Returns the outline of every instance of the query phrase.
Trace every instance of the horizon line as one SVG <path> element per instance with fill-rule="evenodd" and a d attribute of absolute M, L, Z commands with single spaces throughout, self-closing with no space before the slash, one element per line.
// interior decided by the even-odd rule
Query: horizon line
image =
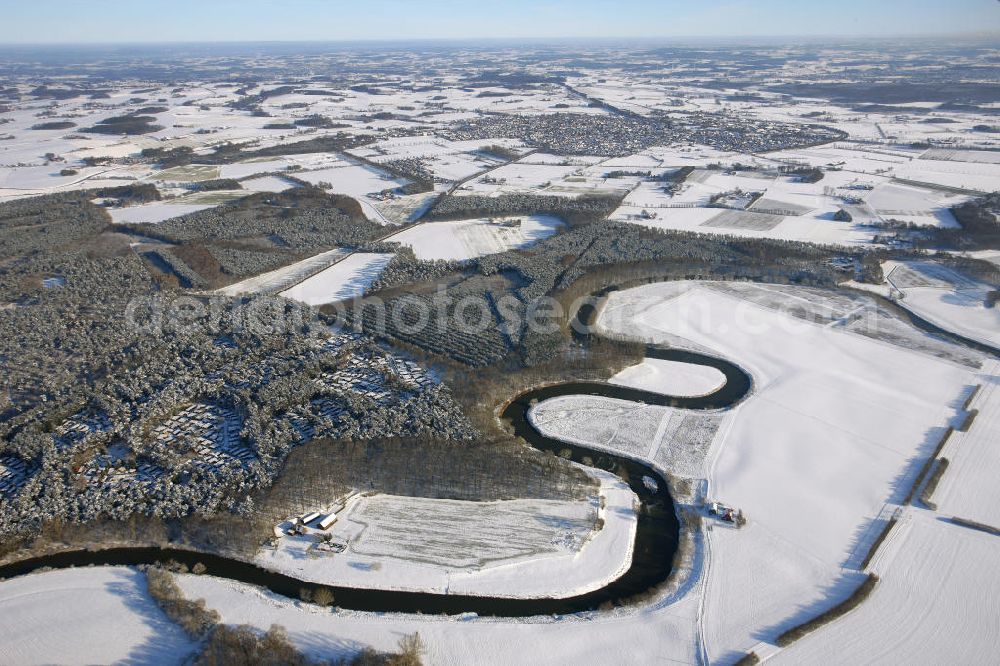
<path fill-rule="evenodd" d="M 860 41 L 935 38 L 950 38 L 992 40 L 1000 40 L 1000 31 L 952 31 L 954 32 L 862 34 L 825 33 L 749 34 L 681 35 L 612 35 L 546 36 L 498 36 L 494 37 L 476 36 L 454 37 L 375 37 L 312 39 L 242 39 L 146 40 L 134 41 L 122 40 L 100 41 L 26 41 L 0 42 L 0 48 L 11 47 L 53 47 L 148 46 L 185 44 L 212 45 L 269 44 L 279 45 L 306 44 L 337 44 L 446 43 L 467 44 L 471 42 L 563 42 L 596 41 L 603 42 L 634 41 L 737 40 L 759 41 L 764 40 L 818 40 L 831 39 Z"/>

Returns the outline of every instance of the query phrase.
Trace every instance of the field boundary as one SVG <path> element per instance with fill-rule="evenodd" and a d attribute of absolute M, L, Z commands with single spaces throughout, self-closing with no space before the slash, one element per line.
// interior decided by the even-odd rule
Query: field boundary
<path fill-rule="evenodd" d="M 848 613 L 862 603 L 871 593 L 879 581 L 878 576 L 870 573 L 865 581 L 860 584 L 849 597 L 826 611 L 784 632 L 777 637 L 776 644 L 781 647 L 786 647 L 810 633 Z"/>

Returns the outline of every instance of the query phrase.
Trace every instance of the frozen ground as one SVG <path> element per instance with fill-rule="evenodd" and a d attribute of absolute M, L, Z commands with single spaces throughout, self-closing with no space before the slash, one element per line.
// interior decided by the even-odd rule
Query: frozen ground
<path fill-rule="evenodd" d="M 34 574 L 0 582 L 0 637 L 0 661 L 10 665 L 47 664 L 73 665 L 122 663 L 127 664 L 173 664 L 181 662 L 195 647 L 180 627 L 169 620 L 147 594 L 145 576 L 133 568 L 115 568 L 71 569 Z"/>
<path fill-rule="evenodd" d="M 904 295 L 898 302 L 901 306 L 941 327 L 977 341 L 996 347 L 1000 346 L 1000 307 L 987 308 L 985 304 L 987 294 L 996 287 L 975 281 L 939 264 L 932 262 L 888 262 L 883 267 L 889 283 Z"/>
<path fill-rule="evenodd" d="M 399 242 L 410 246 L 419 260 L 463 260 L 528 246 L 554 234 L 562 222 L 555 217 L 544 215 L 532 215 L 514 218 L 478 219 L 425 223 L 413 226 L 386 239 L 392 242 Z"/>
<path fill-rule="evenodd" d="M 378 277 L 395 255 L 388 253 L 355 253 L 286 290 L 281 292 L 282 296 L 311 305 L 319 305 L 349 299 L 361 295 Z"/>
<path fill-rule="evenodd" d="M 601 483 L 600 496 L 585 502 L 534 500 L 476 502 L 378 495 L 352 498 L 338 514 L 338 520 L 328 531 L 334 542 L 348 545 L 344 553 L 331 553 L 315 549 L 318 529 L 305 536 L 282 536 L 276 550 L 262 549 L 256 560 L 260 565 L 316 582 L 342 586 L 507 597 L 566 597 L 601 588 L 621 575 L 630 566 L 635 527 L 634 494 L 621 480 L 606 472 L 596 471 Z M 604 521 L 598 530 L 597 519 Z"/>

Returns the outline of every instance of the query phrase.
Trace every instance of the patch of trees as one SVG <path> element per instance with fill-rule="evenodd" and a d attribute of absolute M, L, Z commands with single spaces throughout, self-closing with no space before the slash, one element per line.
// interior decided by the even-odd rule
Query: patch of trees
<path fill-rule="evenodd" d="M 517 160 L 520 156 L 520 152 L 502 145 L 496 144 L 490 144 L 479 149 L 479 152 L 496 157 L 503 160 L 510 161 Z"/>
<path fill-rule="evenodd" d="M 527 248 L 482 257 L 467 264 L 469 273 L 444 285 L 443 298 L 416 290 L 389 300 L 386 309 L 398 312 L 398 321 L 374 308 L 359 304 L 347 313 L 350 322 L 405 348 L 416 348 L 435 357 L 479 368 L 502 363 L 537 365 L 556 357 L 569 341 L 564 312 L 562 321 L 542 317 L 540 322 L 556 326 L 527 327 L 529 314 L 544 315 L 535 310 L 542 296 L 587 295 L 576 290 L 576 283 L 605 285 L 640 275 L 679 279 L 688 278 L 756 279 L 770 282 L 833 286 L 843 278 L 826 260 L 837 254 L 831 249 L 796 242 L 694 235 L 656 230 L 625 223 L 606 222 L 576 226 Z M 421 326 L 417 325 L 424 311 L 428 320 Z M 456 320 L 472 325 L 456 326 Z"/>
<path fill-rule="evenodd" d="M 193 149 L 187 146 L 180 146 L 178 147 L 169 149 L 161 148 L 149 148 L 143 149 L 140 153 L 141 159 L 150 160 L 158 163 L 164 168 L 190 165 L 194 159 L 194 153 Z"/>
<path fill-rule="evenodd" d="M 378 249 L 372 247 L 371 251 L 390 250 L 396 254 L 379 276 L 369 287 L 369 293 L 385 290 L 405 285 L 430 282 L 463 270 L 463 262 L 440 260 L 425 261 L 417 259 L 410 246 L 395 244 L 391 247 Z"/>
<path fill-rule="evenodd" d="M 216 626 L 192 662 L 194 666 L 246 666 L 252 664 L 291 666 L 422 666 L 421 654 L 425 650 L 418 634 L 401 637 L 397 653 L 381 653 L 369 647 L 364 648 L 356 655 L 346 660 L 328 661 L 317 661 L 309 659 L 297 651 L 291 643 L 284 628 L 279 625 L 272 625 L 268 631 L 262 634 L 251 626 L 230 626 L 221 624 Z"/>
<path fill-rule="evenodd" d="M 76 123 L 69 121 L 52 121 L 36 124 L 30 127 L 31 130 L 63 130 L 73 128 L 77 126 Z"/>
<path fill-rule="evenodd" d="M 783 166 L 779 168 L 779 172 L 787 175 L 796 176 L 800 182 L 807 183 L 816 183 L 822 180 L 824 176 L 822 169 L 814 167 L 795 167 Z"/>
<path fill-rule="evenodd" d="M 171 621 L 178 625 L 194 640 L 200 640 L 213 629 L 222 620 L 217 612 L 207 608 L 204 600 L 191 601 L 187 599 L 169 571 L 159 567 L 148 567 L 145 572 L 148 593 L 157 605 Z"/>
<path fill-rule="evenodd" d="M 419 194 L 434 191 L 434 176 L 421 160 L 415 158 L 392 160 L 380 163 L 375 163 L 355 157 L 361 161 L 397 177 L 405 179 L 411 182 L 401 188 L 404 194 Z"/>
<path fill-rule="evenodd" d="M 0 203 L 0 258 L 49 251 L 53 249 L 72 245 L 94 237 L 110 224 L 110 219 L 105 211 L 91 202 L 91 197 L 100 196 L 93 192 L 77 191 L 35 197 Z"/>
<path fill-rule="evenodd" d="M 301 258 L 304 253 L 296 252 L 277 247 L 229 241 L 206 243 L 202 245 L 215 259 L 219 266 L 222 273 L 233 278 L 239 279 L 261 274 L 293 262 Z"/>
<path fill-rule="evenodd" d="M 579 468 L 508 439 L 459 442 L 432 436 L 428 438 L 395 438 L 369 441 L 317 440 L 292 452 L 286 471 L 270 492 L 276 498 L 300 493 L 294 486 L 304 480 L 295 470 L 316 469 L 305 477 L 306 482 L 317 474 L 328 487 L 353 488 L 406 496 L 474 501 L 489 501 L 525 498 L 560 500 L 580 500 L 597 491 L 596 481 Z"/>
<path fill-rule="evenodd" d="M 328 129 L 347 128 L 348 124 L 336 122 L 326 116 L 316 114 L 303 118 L 293 121 L 295 125 L 301 127 Z"/>
<path fill-rule="evenodd" d="M 198 191 L 212 191 L 235 190 L 243 189 L 239 181 L 232 179 L 215 179 L 211 180 L 201 181 L 192 184 L 191 189 Z"/>
<path fill-rule="evenodd" d="M 621 197 L 613 196 L 584 196 L 576 198 L 525 194 L 511 194 L 497 197 L 475 196 L 446 196 L 437 201 L 427 214 L 425 220 L 450 220 L 480 217 L 498 217 L 516 215 L 546 214 L 556 216 L 571 225 L 583 224 L 604 219 L 620 205 Z"/>
<path fill-rule="evenodd" d="M 206 287 L 208 283 L 182 260 L 170 249 L 157 249 L 143 252 L 141 256 L 149 262 L 154 272 L 166 278 L 160 280 L 161 285 L 168 286 L 178 286 L 185 289 Z"/>
<path fill-rule="evenodd" d="M 152 116 L 140 115 L 126 115 L 124 116 L 111 117 L 101 121 L 95 125 L 80 131 L 87 133 L 118 135 L 140 135 L 155 132 L 163 129 L 163 126 L 154 124 L 156 119 Z"/>
<path fill-rule="evenodd" d="M 173 243 L 223 241 L 257 238 L 269 238 L 288 248 L 299 250 L 318 250 L 341 246 L 357 246 L 384 234 L 384 229 L 365 217 L 359 203 L 349 196 L 329 194 L 318 188 L 310 186 L 291 189 L 281 193 L 255 193 L 224 205 L 171 219 L 156 225 L 140 224 L 122 225 L 123 229 Z"/>
<path fill-rule="evenodd" d="M 203 164 L 226 164 L 238 161 L 297 154 L 306 154 L 332 152 L 339 152 L 365 143 L 369 139 L 339 135 L 317 137 L 301 141 L 259 148 L 254 148 L 226 143 L 217 147 L 214 153 L 206 156 L 199 156 L 198 161 Z"/>
<path fill-rule="evenodd" d="M 952 208 L 952 212 L 962 229 L 936 229 L 931 232 L 934 242 L 941 243 L 967 249 L 1000 249 L 1000 192 L 993 193 Z"/>
<path fill-rule="evenodd" d="M 524 72 L 507 72 L 495 70 L 482 72 L 466 78 L 465 85 L 473 88 L 482 87 L 504 87 L 513 89 L 522 88 L 531 88 L 543 84 L 553 84 L 560 85 L 564 83 L 566 79 L 563 75 L 539 74 Z"/>
<path fill-rule="evenodd" d="M 108 97 L 109 90 L 105 89 L 69 86 L 70 87 L 53 87 L 43 84 L 31 90 L 28 95 L 38 99 L 61 100 L 71 99 L 82 96 L 90 96 L 92 99 L 101 96 Z"/>
<path fill-rule="evenodd" d="M 609 179 L 622 178 L 652 178 L 652 171 L 622 170 L 613 170 L 611 171 L 605 172 L 604 177 Z"/>
<path fill-rule="evenodd" d="M 204 599 L 193 601 L 186 598 L 170 571 L 160 566 L 145 569 L 148 593 L 168 618 L 183 629 L 193 640 L 201 643 L 198 653 L 189 661 L 196 666 L 245 666 L 249 664 L 269 664 L 285 666 L 324 666 L 328 663 L 309 660 L 292 645 L 283 627 L 273 624 L 267 632 L 261 632 L 249 626 L 231 626 L 223 624 L 217 611 L 208 608 Z M 337 661 L 336 666 L 421 666 L 420 656 L 425 648 L 417 633 L 401 638 L 398 653 L 379 653 L 368 647 L 349 661 Z M 179 572 L 186 572 L 186 567 L 178 565 Z M 198 573 L 199 565 L 195 565 L 194 572 Z"/>
<path fill-rule="evenodd" d="M 162 149 L 158 148 L 144 149 L 140 154 L 142 158 L 155 161 L 165 168 L 188 165 L 195 162 L 208 165 L 220 165 L 253 159 L 280 157 L 285 155 L 339 152 L 371 141 L 363 137 L 353 137 L 340 134 L 332 136 L 322 136 L 301 141 L 258 148 L 251 145 L 227 143 L 217 146 L 212 154 L 195 156 L 193 150 L 187 147 L 180 147 L 172 149 Z"/>
<path fill-rule="evenodd" d="M 210 286 L 217 286 L 223 281 L 223 273 L 221 265 L 210 250 L 199 244 L 193 243 L 186 243 L 170 249 L 170 253 L 175 257 L 180 260 L 196 274 L 206 284 Z"/>
<path fill-rule="evenodd" d="M 137 205 L 161 200 L 161 195 L 156 186 L 150 183 L 144 183 L 97 189 L 85 191 L 92 198 L 102 198 L 115 199 L 123 205 Z"/>
<path fill-rule="evenodd" d="M 432 383 L 410 385 L 396 376 L 382 349 L 361 339 L 338 345 L 323 344 L 330 332 L 307 306 L 280 298 L 220 299 L 210 305 L 153 296 L 153 282 L 133 254 L 101 261 L 58 258 L 67 286 L 49 291 L 37 303 L 4 313 L 0 321 L 0 371 L 15 407 L 0 422 L 0 455 L 20 458 L 30 471 L 22 485 L 4 499 L 5 509 L 0 516 L 0 536 L 32 534 L 54 518 L 79 523 L 102 519 L 124 520 L 137 513 L 166 519 L 228 511 L 251 514 L 250 493 L 273 482 L 290 450 L 315 438 L 362 440 L 434 435 L 455 440 L 469 440 L 475 435 L 446 387 Z M 183 408 L 196 403 L 226 411 L 237 436 L 227 435 L 238 452 L 205 459 L 189 436 L 179 432 L 168 442 L 150 433 Z M 123 467 L 123 476 L 112 483 L 91 482 L 82 474 L 113 446 L 127 453 L 113 465 Z M 95 424 L 83 437 L 65 438 L 56 429 L 69 420 Z M 346 384 L 316 378 L 345 374 Z M 386 387 L 373 397 L 371 387 Z"/>

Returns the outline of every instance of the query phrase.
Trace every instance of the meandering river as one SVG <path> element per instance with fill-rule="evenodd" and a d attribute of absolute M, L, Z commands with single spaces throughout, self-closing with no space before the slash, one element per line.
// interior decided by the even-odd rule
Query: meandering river
<path fill-rule="evenodd" d="M 632 564 L 622 576 L 601 589 L 569 598 L 518 599 L 364 589 L 331 586 L 337 607 L 363 611 L 438 614 L 474 613 L 487 616 L 518 617 L 572 613 L 593 610 L 608 602 L 615 602 L 647 591 L 665 582 L 671 574 L 672 561 L 678 545 L 680 526 L 666 480 L 651 466 L 637 460 L 547 437 L 533 426 L 528 417 L 532 404 L 558 396 L 587 395 L 695 410 L 711 410 L 729 407 L 743 399 L 752 388 L 752 379 L 744 370 L 725 360 L 698 353 L 652 345 L 645 348 L 646 357 L 712 367 L 724 373 L 726 383 L 711 394 L 697 397 L 673 396 L 600 382 L 567 382 L 529 390 L 513 398 L 502 410 L 502 417 L 510 422 L 515 433 L 539 451 L 570 452 L 572 460 L 613 472 L 625 480 L 640 499 Z M 312 589 L 318 585 L 232 558 L 189 550 L 147 547 L 63 552 L 0 566 L 0 578 L 23 575 L 40 569 L 95 565 L 144 565 L 173 560 L 192 568 L 197 562 L 205 566 L 208 574 L 262 587 L 284 596 L 298 599 L 303 588 Z M 589 324 L 597 311 L 586 305 L 577 313 L 577 321 Z"/>

